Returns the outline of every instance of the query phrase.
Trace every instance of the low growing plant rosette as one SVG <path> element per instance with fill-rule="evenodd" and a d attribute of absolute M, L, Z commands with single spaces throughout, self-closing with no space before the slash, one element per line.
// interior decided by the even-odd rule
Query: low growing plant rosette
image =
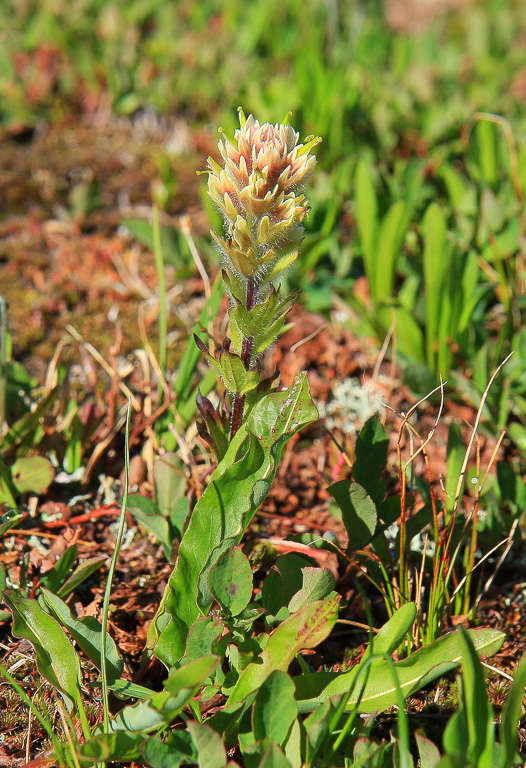
<path fill-rule="evenodd" d="M 208 360 L 217 370 L 232 398 L 230 425 L 230 440 L 237 433 L 244 417 L 258 395 L 269 390 L 269 382 L 260 388 L 259 358 L 275 340 L 283 329 L 286 316 L 296 297 L 296 291 L 282 298 L 276 283 L 283 271 L 297 259 L 304 232 L 303 221 L 308 210 L 308 203 L 303 193 L 304 186 L 317 162 L 312 150 L 322 140 L 318 137 L 309 137 L 304 144 L 299 143 L 299 135 L 289 124 L 260 124 L 251 114 L 247 119 L 240 108 L 240 127 L 231 139 L 225 135 L 218 143 L 222 164 L 208 158 L 208 192 L 224 219 L 225 237 L 211 233 L 222 257 L 223 280 L 230 302 L 229 314 L 231 339 L 225 339 L 218 361 L 211 355 L 201 340 L 195 339 Z M 230 415 L 227 411 L 220 416 L 204 398 L 199 398 L 200 411 L 207 425 L 201 434 L 208 440 L 218 459 L 222 458 L 228 442 L 226 423 Z"/>

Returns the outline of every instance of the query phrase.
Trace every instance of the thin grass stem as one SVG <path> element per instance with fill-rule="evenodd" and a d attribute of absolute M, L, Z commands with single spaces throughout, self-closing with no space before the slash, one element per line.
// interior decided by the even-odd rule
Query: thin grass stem
<path fill-rule="evenodd" d="M 165 267 L 162 247 L 158 208 L 154 204 L 152 212 L 153 247 L 159 290 L 159 365 L 164 378 L 166 372 L 167 350 L 167 305 Z"/>
<path fill-rule="evenodd" d="M 106 660 L 106 640 L 108 624 L 109 604 L 115 570 L 120 549 L 126 526 L 126 515 L 129 480 L 129 445 L 131 402 L 128 402 L 125 430 L 125 474 L 120 517 L 118 531 L 114 549 L 108 573 L 103 603 L 101 657 L 101 672 L 104 732 L 109 733 L 109 695 Z"/>

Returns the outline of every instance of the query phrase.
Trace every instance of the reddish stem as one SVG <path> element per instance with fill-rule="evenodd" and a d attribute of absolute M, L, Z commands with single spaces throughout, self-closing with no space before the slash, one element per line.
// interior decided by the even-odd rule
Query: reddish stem
<path fill-rule="evenodd" d="M 245 395 L 234 395 L 233 410 L 231 424 L 230 439 L 232 440 L 242 424 L 245 399 Z M 254 280 L 248 280 L 246 298 L 246 309 L 250 312 L 256 304 L 259 297 L 258 289 Z M 252 339 L 244 337 L 242 342 L 241 359 L 247 371 L 250 369 L 252 360 Z"/>

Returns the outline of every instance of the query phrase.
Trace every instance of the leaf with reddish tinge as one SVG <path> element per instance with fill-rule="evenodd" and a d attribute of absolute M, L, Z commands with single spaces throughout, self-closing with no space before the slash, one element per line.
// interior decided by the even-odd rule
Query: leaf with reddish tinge
<path fill-rule="evenodd" d="M 252 595 L 253 583 L 252 571 L 248 560 L 239 548 L 233 548 L 223 553 L 208 575 L 208 582 L 211 593 L 224 610 L 228 611 L 233 617 L 241 613 L 250 601 Z"/>
<path fill-rule="evenodd" d="M 274 670 L 286 671 L 299 650 L 314 648 L 328 636 L 337 620 L 338 612 L 339 596 L 329 599 L 310 603 L 298 612 L 287 619 L 274 630 L 260 656 L 257 663 L 251 663 L 242 673 L 229 699 L 228 704 L 239 702 L 258 689 Z"/>

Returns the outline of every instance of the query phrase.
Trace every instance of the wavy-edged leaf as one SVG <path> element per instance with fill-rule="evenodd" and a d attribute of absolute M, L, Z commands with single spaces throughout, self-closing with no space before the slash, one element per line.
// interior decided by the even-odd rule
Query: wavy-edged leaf
<path fill-rule="evenodd" d="M 259 688 L 272 672 L 276 670 L 286 671 L 295 656 L 300 650 L 314 648 L 328 636 L 334 625 L 338 615 L 339 597 L 332 598 L 307 604 L 304 608 L 281 623 L 271 634 L 266 645 L 257 661 L 250 664 L 243 671 L 227 702 L 231 704 L 242 701 Z"/>
<path fill-rule="evenodd" d="M 101 670 L 102 626 L 94 616 L 87 616 L 80 619 L 73 616 L 68 606 L 56 595 L 49 590 L 43 587 L 42 596 L 50 611 L 60 624 L 68 630 L 81 649 L 97 668 Z M 122 673 L 124 665 L 122 660 L 119 656 L 116 645 L 112 637 L 107 633 L 105 649 L 107 674 L 109 678 L 118 678 Z"/>
<path fill-rule="evenodd" d="M 159 609 L 149 631 L 148 643 L 158 658 L 168 665 L 174 664 L 183 654 L 189 628 L 200 613 L 207 614 L 213 599 L 207 584 L 208 572 L 224 551 L 238 544 L 255 513 L 266 497 L 276 474 L 281 452 L 287 441 L 304 426 L 317 418 L 317 410 L 312 402 L 306 374 L 299 374 L 288 390 L 267 395 L 255 404 L 247 420 L 233 439 L 224 458 L 213 473 L 210 483 L 196 505 L 180 546 L 177 561 L 167 586 Z"/>
<path fill-rule="evenodd" d="M 36 652 L 37 667 L 41 675 L 53 685 L 63 696 L 67 704 L 78 704 L 80 697 L 80 667 L 77 654 L 61 626 L 56 620 L 42 609 L 36 600 L 23 597 L 13 590 L 5 590 L 3 600 L 9 607 L 13 614 L 13 625 L 12 632 L 14 636 L 27 639 L 33 646 Z"/>
<path fill-rule="evenodd" d="M 462 660 L 462 647 L 459 632 L 452 632 L 395 664 L 396 671 L 402 692 L 405 698 L 420 689 L 428 683 L 457 666 Z M 357 705 L 359 694 L 358 690 L 353 690 L 360 667 L 359 664 L 348 672 L 340 673 L 322 672 L 295 677 L 296 691 L 300 712 L 308 712 L 332 696 L 344 694 L 351 689 L 347 706 L 350 710 Z M 382 711 L 397 703 L 397 695 L 390 666 L 386 660 L 376 659 L 371 663 L 370 670 L 358 707 L 360 712 Z M 504 634 L 494 629 L 470 629 L 468 633 L 479 655 L 491 655 L 501 647 L 504 640 Z"/>

